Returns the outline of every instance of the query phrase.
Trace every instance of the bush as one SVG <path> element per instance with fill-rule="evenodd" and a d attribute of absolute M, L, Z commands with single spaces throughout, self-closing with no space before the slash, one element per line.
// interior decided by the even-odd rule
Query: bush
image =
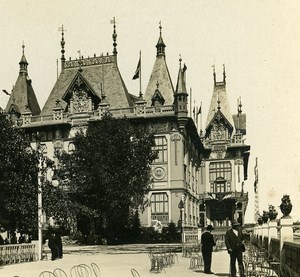
<path fill-rule="evenodd" d="M 99 245 L 103 244 L 103 237 L 99 235 L 82 235 L 84 236 L 80 236 L 78 240 L 78 243 L 82 245 Z"/>

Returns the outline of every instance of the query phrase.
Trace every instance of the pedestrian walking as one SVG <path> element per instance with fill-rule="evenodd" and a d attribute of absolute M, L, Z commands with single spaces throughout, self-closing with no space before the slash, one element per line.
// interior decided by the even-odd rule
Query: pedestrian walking
<path fill-rule="evenodd" d="M 228 253 L 230 256 L 230 271 L 231 277 L 236 277 L 237 270 L 236 269 L 236 261 L 237 261 L 239 269 L 239 273 L 240 277 L 244 277 L 243 253 L 245 250 L 245 246 L 243 243 L 243 235 L 241 230 L 240 225 L 237 221 L 233 220 L 232 220 L 231 224 L 232 228 L 226 232 L 225 237 L 225 242 Z"/>
<path fill-rule="evenodd" d="M 209 274 L 213 274 L 213 272 L 211 270 L 212 254 L 213 250 L 213 246 L 217 245 L 216 244 L 213 236 L 211 233 L 214 229 L 212 225 L 208 225 L 206 228 L 206 230 L 201 236 L 201 248 L 204 264 L 204 273 Z"/>

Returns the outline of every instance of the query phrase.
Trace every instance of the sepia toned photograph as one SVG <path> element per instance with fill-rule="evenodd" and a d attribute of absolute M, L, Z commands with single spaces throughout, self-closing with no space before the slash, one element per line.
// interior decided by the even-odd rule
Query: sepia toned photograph
<path fill-rule="evenodd" d="M 300 128 L 298 124 L 300 97 L 300 3 L 296 1 L 171 0 L 79 1 L 0 0 L 0 38 L 0 268 L 0 277 L 138 277 L 158 275 L 167 276 L 300 277 L 300 152 L 297 148 L 300 142 Z"/>

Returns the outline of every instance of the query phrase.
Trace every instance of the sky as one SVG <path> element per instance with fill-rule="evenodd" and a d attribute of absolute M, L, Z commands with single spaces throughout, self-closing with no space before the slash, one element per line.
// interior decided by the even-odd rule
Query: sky
<path fill-rule="evenodd" d="M 139 88 L 139 80 L 132 80 L 137 64 L 140 50 L 142 54 L 142 91 L 145 91 L 156 56 L 156 45 L 159 35 L 159 22 L 161 21 L 163 38 L 166 45 L 166 58 L 171 77 L 175 87 L 179 65 L 179 54 L 187 67 L 187 88 L 192 90 L 192 102 L 198 107 L 202 101 L 203 127 L 205 124 L 213 88 L 212 65 L 216 66 L 217 80 L 222 80 L 222 65 L 226 66 L 227 91 L 232 113 L 237 112 L 237 98 L 242 97 L 242 111 L 247 114 L 247 144 L 251 145 L 248 179 L 245 183 L 245 190 L 249 192 L 249 201 L 246 217 L 246 222 L 252 222 L 254 214 L 254 196 L 253 191 L 255 158 L 258 157 L 260 212 L 267 210 L 269 204 L 274 205 L 281 216 L 279 208 L 283 194 L 289 194 L 293 205 L 292 215 L 295 220 L 300 219 L 300 152 L 297 147 L 300 143 L 300 133 L 298 119 L 300 115 L 300 1 L 294 0 L 261 1 L 255 0 L 250 1 L 218 0 L 211 1 L 199 0 L 106 1 L 53 0 L 49 1 L 27 0 L 0 0 L 1 15 L 0 20 L 0 79 L 1 89 L 11 90 L 17 79 L 22 51 L 23 41 L 25 46 L 25 55 L 29 64 L 28 71 L 39 103 L 42 108 L 57 78 L 57 62 L 60 58 L 60 43 L 61 35 L 57 28 L 63 25 L 65 29 L 65 54 L 67 59 L 79 57 L 78 50 L 85 57 L 108 52 L 112 54 L 112 26 L 109 21 L 115 16 L 117 24 L 118 65 L 123 78 L 129 92 L 138 96 Z M 0 94 L 0 106 L 4 108 L 9 97 L 4 94 Z"/>

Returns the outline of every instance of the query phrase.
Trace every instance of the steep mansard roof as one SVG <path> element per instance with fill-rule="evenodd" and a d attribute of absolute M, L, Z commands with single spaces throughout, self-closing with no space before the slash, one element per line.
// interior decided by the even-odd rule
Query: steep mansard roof
<path fill-rule="evenodd" d="M 159 90 L 162 96 L 165 100 L 164 105 L 172 105 L 174 101 L 174 89 L 166 62 L 165 54 L 165 50 L 166 46 L 163 41 L 161 29 L 162 28 L 160 24 L 160 35 L 156 46 L 157 50 L 156 60 L 155 61 L 145 93 L 144 98 L 147 103 L 147 106 L 151 106 L 152 102 L 152 98 L 158 86 L 159 86 Z"/>
<path fill-rule="evenodd" d="M 215 115 L 218 110 L 218 104 L 220 107 L 220 109 L 222 113 L 234 129 L 235 126 L 234 121 L 231 112 L 227 95 L 226 88 L 226 84 L 223 82 L 216 82 L 215 84 L 210 106 L 206 123 L 206 128 L 210 125 Z"/>
<path fill-rule="evenodd" d="M 165 100 L 164 106 L 165 105 L 172 105 L 174 101 L 174 90 L 169 71 L 166 63 L 165 56 L 157 56 L 154 64 L 153 68 L 146 90 L 144 97 L 145 101 L 147 102 L 147 106 L 151 106 L 152 102 L 152 98 L 156 90 L 157 86 L 158 83 L 160 92 Z"/>
<path fill-rule="evenodd" d="M 62 100 L 60 103 L 63 109 L 68 105 L 62 99 L 70 85 L 73 81 L 79 70 L 84 79 L 87 81 L 97 96 L 101 99 L 104 93 L 106 97 L 106 101 L 110 104 L 110 109 L 123 107 L 124 108 L 133 106 L 132 96 L 128 92 L 117 66 L 116 60 L 116 56 L 112 55 L 108 56 L 104 56 L 89 58 L 78 60 L 65 61 L 65 68 L 61 73 L 52 90 L 42 110 L 42 115 L 51 114 L 54 107 L 55 107 L 57 99 Z"/>

